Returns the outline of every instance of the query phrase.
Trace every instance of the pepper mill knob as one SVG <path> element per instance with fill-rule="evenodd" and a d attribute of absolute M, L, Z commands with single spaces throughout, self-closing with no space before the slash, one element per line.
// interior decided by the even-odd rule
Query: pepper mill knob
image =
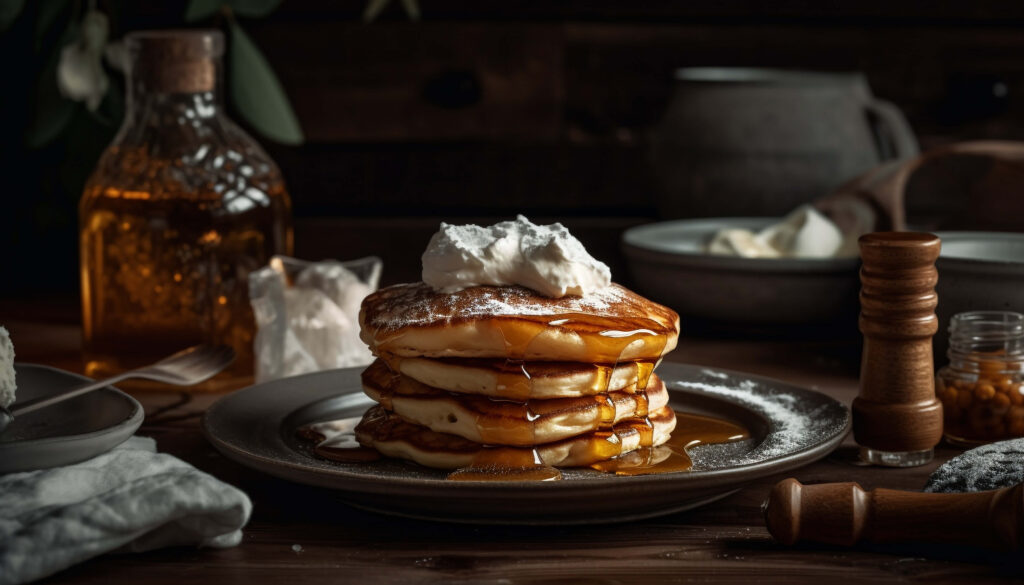
<path fill-rule="evenodd" d="M 862 236 L 859 240 L 862 261 L 859 327 L 864 336 L 859 395 L 852 404 L 854 438 L 861 447 L 861 459 L 884 466 L 906 467 L 924 464 L 932 459 L 934 447 L 942 438 L 942 406 L 935 396 L 932 339 L 938 328 L 938 321 L 934 311 L 938 300 L 935 291 L 938 275 L 935 265 L 940 249 L 940 239 L 933 234 L 908 232 L 877 232 Z"/>

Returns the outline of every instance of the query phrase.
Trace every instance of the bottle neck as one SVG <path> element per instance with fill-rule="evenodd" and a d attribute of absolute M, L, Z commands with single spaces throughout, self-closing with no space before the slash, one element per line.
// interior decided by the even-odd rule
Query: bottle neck
<path fill-rule="evenodd" d="M 136 59 L 129 72 L 125 120 L 116 142 L 123 146 L 147 144 L 154 153 L 170 158 L 181 155 L 179 151 L 185 145 L 201 141 L 221 132 L 223 104 L 219 77 L 220 69 L 218 60 L 188 63 L 183 66 L 171 68 L 175 75 L 170 75 L 167 69 L 157 72 L 145 59 Z"/>
<path fill-rule="evenodd" d="M 139 84 L 133 84 L 128 91 L 126 114 L 129 123 L 136 125 L 170 124 L 175 125 L 192 122 L 201 123 L 218 115 L 223 107 L 221 94 L 217 90 L 189 93 L 176 93 L 152 91 Z"/>

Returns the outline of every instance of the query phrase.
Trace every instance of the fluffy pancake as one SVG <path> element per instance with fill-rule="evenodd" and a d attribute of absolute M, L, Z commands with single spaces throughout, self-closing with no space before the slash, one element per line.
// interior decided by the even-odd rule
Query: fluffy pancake
<path fill-rule="evenodd" d="M 583 297 L 547 298 L 520 286 L 477 286 L 453 293 L 439 293 L 421 282 L 391 286 L 371 294 L 363 302 L 360 314 L 361 337 L 375 355 L 393 354 L 398 356 L 504 358 L 543 361 L 568 361 L 611 364 L 626 360 L 656 360 L 675 347 L 678 334 L 678 314 L 616 284 Z"/>
<path fill-rule="evenodd" d="M 378 405 L 368 410 L 354 431 L 359 443 L 375 449 L 385 456 L 410 460 L 428 467 L 451 470 L 462 468 L 497 459 L 504 461 L 523 461 L 558 467 L 585 466 L 636 450 L 642 446 L 644 434 L 650 433 L 651 446 L 660 445 L 667 441 L 676 424 L 675 413 L 667 406 L 649 413 L 650 426 L 638 419 L 628 419 L 615 425 L 613 433 L 596 431 L 531 448 L 501 447 L 485 447 L 479 443 L 455 435 L 433 431 L 389 413 Z"/>
<path fill-rule="evenodd" d="M 517 402 L 451 393 L 429 387 L 408 377 L 393 374 L 379 361 L 362 373 L 363 387 L 368 396 L 402 418 L 435 431 L 457 435 L 476 442 L 491 445 L 529 446 L 556 441 L 598 429 L 604 425 L 647 414 L 668 404 L 668 393 L 661 381 L 653 374 L 645 394 L 614 392 L 602 395 Z"/>
<path fill-rule="evenodd" d="M 612 366 L 574 362 L 520 362 L 497 358 L 430 358 L 400 357 L 385 355 L 383 359 L 391 369 L 432 387 L 454 392 L 517 400 L 587 396 L 612 391 L 634 391 L 638 380 L 646 380 L 656 364 L 652 362 L 621 362 Z"/>

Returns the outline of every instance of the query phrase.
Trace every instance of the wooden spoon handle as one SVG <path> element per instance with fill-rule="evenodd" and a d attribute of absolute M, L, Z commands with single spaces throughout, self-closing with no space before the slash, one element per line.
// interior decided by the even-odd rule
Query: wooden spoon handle
<path fill-rule="evenodd" d="M 992 491 L 968 493 L 926 493 L 879 489 L 865 491 L 855 482 L 805 485 L 790 477 L 776 484 L 770 494 L 764 509 L 767 527 L 772 536 L 784 544 L 809 541 L 848 546 L 861 542 L 930 542 L 969 545 L 999 550 L 1019 550 L 1024 547 L 1024 484 Z"/>

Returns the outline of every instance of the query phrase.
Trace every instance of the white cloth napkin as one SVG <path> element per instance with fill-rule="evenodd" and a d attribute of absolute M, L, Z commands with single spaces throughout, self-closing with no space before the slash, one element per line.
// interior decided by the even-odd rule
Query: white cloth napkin
<path fill-rule="evenodd" d="M 150 438 L 134 437 L 109 452 L 78 464 L 38 471 L 0 475 L 0 585 L 17 585 L 41 578 L 93 557 L 109 552 L 139 552 L 169 546 L 192 545 L 219 547 L 235 547 L 241 540 L 241 530 L 250 516 L 251 502 L 243 492 L 170 455 L 156 453 L 156 443 Z"/>

